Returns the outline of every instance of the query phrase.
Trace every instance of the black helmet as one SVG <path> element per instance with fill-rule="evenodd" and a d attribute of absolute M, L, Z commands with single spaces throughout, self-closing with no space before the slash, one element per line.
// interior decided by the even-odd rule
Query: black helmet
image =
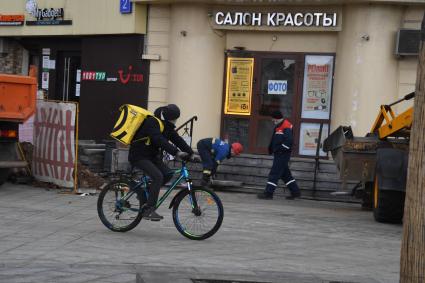
<path fill-rule="evenodd" d="M 165 106 L 163 111 L 162 114 L 165 120 L 170 121 L 178 119 L 180 116 L 180 110 L 178 106 L 174 104 L 170 104 L 166 106 Z"/>

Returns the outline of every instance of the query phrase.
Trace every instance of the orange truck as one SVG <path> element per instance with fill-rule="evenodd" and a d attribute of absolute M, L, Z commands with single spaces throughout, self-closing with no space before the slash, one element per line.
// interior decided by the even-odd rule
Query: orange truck
<path fill-rule="evenodd" d="M 37 82 L 35 76 L 25 76 L 4 74 L 0 74 L 0 185 L 6 181 L 13 168 L 19 168 L 26 167 L 27 163 L 21 157 L 18 145 L 19 141 L 19 124 L 23 123 L 34 114 L 36 104 Z"/>

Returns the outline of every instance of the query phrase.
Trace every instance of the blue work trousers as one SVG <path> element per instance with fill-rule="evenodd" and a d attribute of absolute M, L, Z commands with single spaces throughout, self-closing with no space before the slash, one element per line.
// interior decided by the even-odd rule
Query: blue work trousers
<path fill-rule="evenodd" d="M 293 177 L 289 168 L 289 163 L 291 152 L 287 151 L 289 152 L 277 153 L 274 154 L 273 164 L 268 177 L 268 181 L 266 186 L 265 193 L 272 195 L 277 187 L 279 178 L 283 180 L 286 186 L 290 191 L 292 195 L 296 195 L 300 193 L 300 190 L 294 178 Z"/>

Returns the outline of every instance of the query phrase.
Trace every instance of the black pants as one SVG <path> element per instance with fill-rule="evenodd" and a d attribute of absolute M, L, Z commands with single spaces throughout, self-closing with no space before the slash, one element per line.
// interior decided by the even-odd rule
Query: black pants
<path fill-rule="evenodd" d="M 163 162 L 159 157 L 152 159 L 142 159 L 132 163 L 132 166 L 136 167 L 142 170 L 145 174 L 151 178 L 152 182 L 149 187 L 149 195 L 147 205 L 153 207 L 156 205 L 158 199 L 160 188 L 165 184 L 171 179 L 173 175 L 170 170 Z"/>
<path fill-rule="evenodd" d="M 273 194 L 277 186 L 279 179 L 282 179 L 287 187 L 291 191 L 291 195 L 295 195 L 299 194 L 300 190 L 294 178 L 293 177 L 289 168 L 289 163 L 291 152 L 286 152 L 284 153 L 278 153 L 274 154 L 273 164 L 268 177 L 268 180 L 265 191 L 266 194 Z"/>

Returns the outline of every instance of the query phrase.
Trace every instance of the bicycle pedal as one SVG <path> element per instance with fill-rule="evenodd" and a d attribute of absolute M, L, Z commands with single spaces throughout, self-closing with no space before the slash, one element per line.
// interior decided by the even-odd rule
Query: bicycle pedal
<path fill-rule="evenodd" d="M 154 222 L 158 222 L 162 219 L 149 219 L 150 221 Z"/>

